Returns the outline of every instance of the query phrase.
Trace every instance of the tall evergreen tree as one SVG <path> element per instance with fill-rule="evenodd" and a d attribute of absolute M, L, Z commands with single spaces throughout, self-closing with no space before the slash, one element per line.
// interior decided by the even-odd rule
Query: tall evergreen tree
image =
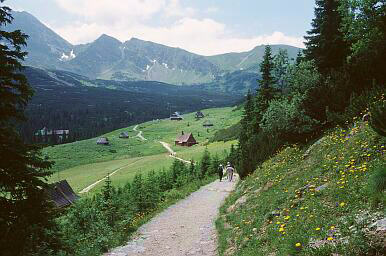
<path fill-rule="evenodd" d="M 211 159 L 210 154 L 207 148 L 206 148 L 201 159 L 200 166 L 201 174 L 201 178 L 202 178 L 209 174 L 210 167 L 211 163 Z"/>
<path fill-rule="evenodd" d="M 304 51 L 299 50 L 296 57 L 295 64 L 297 68 L 303 60 L 304 59 L 303 52 Z"/>
<path fill-rule="evenodd" d="M 305 55 L 308 60 L 314 60 L 318 69 L 323 75 L 327 75 L 333 70 L 339 70 L 345 62 L 349 52 L 349 44 L 344 40 L 344 36 L 341 30 L 342 20 L 342 16 L 339 10 L 340 2 L 337 0 L 316 0 L 315 17 L 311 23 L 312 29 L 307 32 L 307 36 L 305 36 L 306 41 L 305 45 L 306 45 Z"/>
<path fill-rule="evenodd" d="M 262 63 L 260 65 L 260 70 L 262 77 L 260 81 L 260 86 L 257 90 L 256 100 L 255 105 L 255 115 L 254 126 L 256 130 L 263 114 L 268 107 L 270 101 L 274 98 L 276 91 L 274 87 L 275 80 L 272 74 L 274 66 L 273 59 L 271 51 L 271 47 L 269 45 L 265 47 L 265 52 Z"/>
<path fill-rule="evenodd" d="M 286 78 L 290 64 L 288 53 L 288 51 L 284 49 L 279 49 L 279 53 L 275 56 L 273 61 L 274 65 L 273 70 L 274 78 L 276 82 L 278 87 L 282 90 L 287 86 L 287 82 Z"/>
<path fill-rule="evenodd" d="M 271 87 L 274 83 L 274 78 L 272 74 L 273 69 L 274 65 L 273 61 L 274 59 L 272 55 L 272 53 L 270 45 L 265 46 L 265 52 L 263 57 L 263 61 L 260 64 L 260 70 L 262 78 L 260 81 L 260 87 L 267 88 Z"/>
<path fill-rule="evenodd" d="M 20 255 L 43 254 L 47 251 L 57 247 L 55 235 L 50 234 L 49 230 L 54 228 L 52 217 L 51 207 L 47 202 L 42 188 L 46 187 L 47 176 L 52 173 L 48 170 L 52 164 L 40 158 L 40 151 L 37 147 L 24 144 L 16 129 L 16 125 L 25 120 L 24 110 L 33 93 L 25 77 L 21 72 L 22 67 L 21 63 L 27 53 L 22 51 L 22 47 L 26 45 L 27 36 L 19 30 L 7 32 L 3 28 L 13 20 L 11 9 L 3 5 L 4 0 L 0 0 L 0 131 L 0 250 L 2 255 Z"/>

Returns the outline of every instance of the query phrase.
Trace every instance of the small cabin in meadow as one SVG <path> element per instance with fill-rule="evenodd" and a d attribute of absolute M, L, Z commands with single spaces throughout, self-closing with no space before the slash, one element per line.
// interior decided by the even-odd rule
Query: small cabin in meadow
<path fill-rule="evenodd" d="M 176 112 L 174 113 L 170 116 L 170 120 L 174 120 L 178 121 L 183 120 L 183 117 L 179 114 L 181 113 Z"/>
<path fill-rule="evenodd" d="M 204 118 L 205 116 L 201 111 L 197 111 L 195 115 L 195 118 L 198 119 Z"/>
<path fill-rule="evenodd" d="M 96 145 L 109 145 L 109 141 L 108 138 L 104 137 L 100 137 L 102 138 L 98 138 L 96 143 L 98 144 Z"/>
<path fill-rule="evenodd" d="M 44 190 L 48 200 L 52 202 L 57 208 L 62 208 L 70 205 L 80 198 L 73 190 L 66 180 L 61 180 L 61 181 L 51 184 L 50 183 L 46 189 Z"/>
<path fill-rule="evenodd" d="M 215 125 L 209 120 L 207 120 L 203 123 L 203 127 L 212 127 Z"/>
<path fill-rule="evenodd" d="M 119 138 L 129 138 L 129 136 L 128 132 L 121 132 L 119 136 Z"/>
<path fill-rule="evenodd" d="M 183 134 L 185 133 L 183 132 L 182 131 L 182 135 L 175 139 L 175 145 L 180 146 L 185 146 L 189 147 L 194 145 L 198 143 L 193 136 L 192 133 Z"/>

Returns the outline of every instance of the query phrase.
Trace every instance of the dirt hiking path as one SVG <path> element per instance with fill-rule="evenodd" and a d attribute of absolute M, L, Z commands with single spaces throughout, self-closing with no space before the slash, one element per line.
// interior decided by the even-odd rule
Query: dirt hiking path
<path fill-rule="evenodd" d="M 79 192 L 80 194 L 89 192 L 92 189 L 101 182 L 115 174 L 121 170 L 126 168 L 134 164 L 138 161 L 141 159 L 139 159 L 131 163 L 124 166 L 120 167 L 116 169 L 111 173 L 107 175 L 101 179 L 100 179 L 92 184 L 88 186 Z"/>
<path fill-rule="evenodd" d="M 148 140 L 147 139 L 143 137 L 142 133 L 143 135 L 143 133 L 144 132 L 140 131 L 137 130 L 138 126 L 137 124 L 133 129 L 133 131 L 135 131 L 139 133 L 135 136 L 137 137 L 141 140 L 144 141 Z"/>
<path fill-rule="evenodd" d="M 159 141 L 162 145 L 164 148 L 168 150 L 170 154 L 169 153 L 169 157 L 176 159 L 183 162 L 187 164 L 191 164 L 191 162 L 187 160 L 180 158 L 176 156 L 176 152 L 174 151 L 173 150 L 168 143 L 161 141 Z"/>
<path fill-rule="evenodd" d="M 117 248 L 110 252 L 105 254 L 105 256 L 202 256 L 213 256 L 217 255 L 217 239 L 215 226 L 214 222 L 218 214 L 218 210 L 226 196 L 234 189 L 236 182 L 230 182 L 226 181 L 220 182 L 217 180 L 195 192 L 185 199 L 170 207 L 155 217 L 148 223 L 142 226 L 139 230 L 134 240 L 128 242 L 127 245 Z"/>

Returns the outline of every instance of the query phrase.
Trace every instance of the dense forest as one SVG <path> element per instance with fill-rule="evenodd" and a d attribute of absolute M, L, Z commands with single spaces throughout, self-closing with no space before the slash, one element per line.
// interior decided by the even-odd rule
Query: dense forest
<path fill-rule="evenodd" d="M 49 71 L 27 67 L 23 71 L 35 92 L 26 110 L 27 122 L 21 126 L 21 133 L 25 141 L 39 143 L 49 139 L 50 143 L 63 143 L 90 138 L 121 128 L 151 120 L 169 117 L 170 113 L 177 111 L 183 113 L 190 112 L 206 108 L 223 106 L 235 104 L 240 98 L 236 95 L 227 95 L 222 93 L 198 89 L 191 87 L 180 87 L 157 82 L 123 82 L 99 80 L 91 80 L 69 72 L 59 71 Z M 69 130 L 69 136 L 61 141 L 54 137 L 45 139 L 41 136 L 34 136 L 35 132 L 45 127 L 49 130 Z"/>

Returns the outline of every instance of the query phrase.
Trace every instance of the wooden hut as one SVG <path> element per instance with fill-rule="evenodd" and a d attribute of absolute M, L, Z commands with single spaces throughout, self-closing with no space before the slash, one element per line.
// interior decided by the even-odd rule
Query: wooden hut
<path fill-rule="evenodd" d="M 175 139 L 175 145 L 181 146 L 185 146 L 189 147 L 194 145 L 198 143 L 193 136 L 192 133 L 190 133 L 184 134 L 182 131 L 182 135 Z"/>
<path fill-rule="evenodd" d="M 210 120 L 207 120 L 203 123 L 203 127 L 211 127 L 215 125 L 210 121 Z"/>
<path fill-rule="evenodd" d="M 66 180 L 61 180 L 61 181 L 51 184 L 45 189 L 45 193 L 47 196 L 49 201 L 50 201 L 58 208 L 62 208 L 72 204 L 77 200 L 80 198 L 73 190 Z"/>
<path fill-rule="evenodd" d="M 98 144 L 96 145 L 109 145 L 109 141 L 108 138 L 104 137 L 100 137 L 102 138 L 98 138 L 96 143 Z"/>
<path fill-rule="evenodd" d="M 195 118 L 198 119 L 204 118 L 205 116 L 201 111 L 197 111 L 195 115 Z"/>
<path fill-rule="evenodd" d="M 179 114 L 181 113 L 176 112 L 174 113 L 170 116 L 170 120 L 174 120 L 178 121 L 183 120 L 183 117 Z"/>
<path fill-rule="evenodd" d="M 129 136 L 128 132 L 121 132 L 119 136 L 119 138 L 129 138 Z"/>

